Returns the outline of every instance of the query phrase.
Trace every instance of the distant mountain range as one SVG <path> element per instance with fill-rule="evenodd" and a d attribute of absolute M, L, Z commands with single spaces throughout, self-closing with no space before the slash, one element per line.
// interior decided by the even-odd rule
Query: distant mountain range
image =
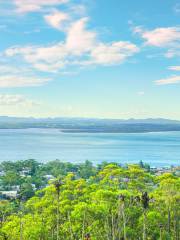
<path fill-rule="evenodd" d="M 59 129 L 64 132 L 92 132 L 120 133 L 150 132 L 167 131 L 180 131 L 180 121 L 160 118 L 155 119 L 151 118 L 147 119 L 130 119 L 126 120 L 120 119 L 109 119 L 75 118 L 24 118 L 16 117 L 0 116 L 0 129 L 7 129 L 14 128 L 12 129 L 31 128 L 55 128 Z"/>

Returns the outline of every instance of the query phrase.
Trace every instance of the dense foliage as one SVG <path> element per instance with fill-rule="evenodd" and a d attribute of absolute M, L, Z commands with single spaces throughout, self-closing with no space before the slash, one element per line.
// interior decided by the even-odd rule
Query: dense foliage
<path fill-rule="evenodd" d="M 84 178 L 86 179 L 90 177 L 95 175 L 98 169 L 94 167 L 90 161 L 86 161 L 85 163 L 78 164 L 74 164 L 67 162 L 62 162 L 58 160 L 53 161 L 43 164 L 38 162 L 33 159 L 28 159 L 30 160 L 12 162 L 8 161 L 2 162 L 0 165 L 0 191 L 7 191 L 15 189 L 19 187 L 20 193 L 24 198 L 28 198 L 34 195 L 34 190 L 44 188 L 48 183 L 49 178 L 56 178 L 60 176 L 66 176 L 69 172 L 73 172 L 77 178 Z M 108 163 L 104 163 L 100 166 L 106 165 Z"/>
<path fill-rule="evenodd" d="M 142 239 L 156 240 L 160 239 L 164 240 L 169 239 L 178 240 L 180 236 L 179 233 L 179 221 L 180 179 L 172 173 L 166 173 L 156 176 L 147 170 L 138 165 L 130 165 L 123 167 L 116 164 L 103 164 L 97 167 L 93 167 L 91 163 L 87 162 L 82 165 L 64 164 L 57 161 L 52 164 L 47 164 L 44 166 L 37 165 L 30 173 L 32 177 L 39 185 L 42 180 L 43 172 L 47 173 L 47 171 L 54 175 L 56 179 L 51 181 L 43 188 L 36 191 L 33 197 L 23 194 L 22 187 L 18 199 L 14 200 L 4 200 L 0 201 L 1 226 L 0 235 L 0 240 L 81 240 L 87 239 L 96 240 L 138 240 Z M 13 175 L 14 180 L 23 181 L 16 178 L 18 171 L 13 171 L 10 167 L 8 174 Z M 10 181 L 6 175 L 6 185 Z M 10 163 L 6 165 L 6 171 Z"/>

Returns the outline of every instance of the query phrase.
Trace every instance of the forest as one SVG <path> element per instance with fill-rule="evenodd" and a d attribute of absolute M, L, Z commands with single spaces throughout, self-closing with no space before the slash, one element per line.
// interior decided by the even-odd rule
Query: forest
<path fill-rule="evenodd" d="M 180 240 L 179 230 L 180 212 L 180 177 L 174 172 L 167 172 L 160 174 L 156 174 L 150 170 L 149 166 L 142 163 L 122 166 L 115 163 L 103 163 L 97 166 L 93 166 L 88 160 L 83 164 L 75 164 L 63 163 L 56 161 L 42 165 L 33 160 L 21 161 L 15 163 L 5 162 L 1 164 L 1 172 L 4 172 L 1 177 L 1 187 L 8 189 L 12 185 L 17 184 L 21 186 L 16 199 L 5 199 L 1 197 L 0 202 L 0 240 L 160 240 Z M 55 177 L 50 180 L 44 180 L 43 176 L 48 173 Z M 29 167 L 29 171 L 25 177 L 18 174 Z M 31 194 L 29 194 L 29 187 L 33 182 L 36 188 L 31 190 Z"/>

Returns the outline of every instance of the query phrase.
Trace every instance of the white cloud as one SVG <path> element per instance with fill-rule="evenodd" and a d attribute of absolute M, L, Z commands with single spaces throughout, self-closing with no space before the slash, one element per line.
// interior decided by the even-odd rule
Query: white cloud
<path fill-rule="evenodd" d="M 0 94 L 0 106 L 18 106 L 16 105 L 24 106 L 30 106 L 39 105 L 40 103 L 40 102 L 32 100 L 29 99 L 22 95 L 14 94 Z"/>
<path fill-rule="evenodd" d="M 48 15 L 45 15 L 44 18 L 47 23 L 54 28 L 57 29 L 61 30 L 65 21 L 69 20 L 69 15 L 63 12 L 58 11 L 54 11 L 54 12 Z"/>
<path fill-rule="evenodd" d="M 8 57 L 12 57 L 16 55 L 22 55 L 25 59 L 27 62 L 31 62 L 32 63 L 38 61 L 48 62 L 49 63 L 56 62 L 63 59 L 69 55 L 82 55 L 83 53 L 91 51 L 95 46 L 96 44 L 96 32 L 92 31 L 86 29 L 86 24 L 88 20 L 88 18 L 82 18 L 72 23 L 71 23 L 66 32 L 66 37 L 65 42 L 61 42 L 48 46 L 44 47 L 38 46 L 16 47 L 13 47 L 9 48 L 5 51 L 5 55 Z"/>
<path fill-rule="evenodd" d="M 19 87 L 40 86 L 44 84 L 50 80 L 46 78 L 41 78 L 33 76 L 28 76 L 14 75 L 8 74 L 6 75 L 1 75 L 0 78 L 0 88 L 4 88 Z"/>
<path fill-rule="evenodd" d="M 67 31 L 67 37 L 65 45 L 67 50 L 73 54 L 77 55 L 81 55 L 81 54 L 89 51 L 92 50 L 96 43 L 96 33 L 93 31 L 87 30 L 86 28 L 86 24 L 88 20 L 88 18 L 81 18 L 80 20 L 73 22 Z"/>
<path fill-rule="evenodd" d="M 5 51 L 5 55 L 8 57 L 14 57 L 19 56 L 23 57 L 26 62 L 32 64 L 32 66 L 36 69 L 41 70 L 39 71 L 55 72 L 58 70 L 56 69 L 61 69 L 65 64 L 65 57 L 67 57 L 67 51 L 64 46 L 63 43 L 58 43 L 50 46 L 44 47 L 35 46 L 21 47 L 14 47 L 10 48 Z"/>
<path fill-rule="evenodd" d="M 6 65 L 0 62 L 0 75 L 9 75 L 10 72 L 12 76 L 13 75 L 30 75 L 28 74 L 32 75 L 32 70 L 26 66 L 27 67 L 17 66 L 14 65 L 12 67 L 10 64 Z"/>
<path fill-rule="evenodd" d="M 170 58 L 177 56 L 180 56 L 180 27 L 168 27 L 156 28 L 152 30 L 146 30 L 141 27 L 142 26 L 138 26 L 133 29 L 133 32 L 140 35 L 142 39 L 146 40 L 145 41 L 145 45 L 148 46 L 152 46 L 162 48 L 164 48 L 168 51 L 165 53 L 165 57 Z"/>
<path fill-rule="evenodd" d="M 170 66 L 169 69 L 175 71 L 180 71 L 180 66 Z"/>
<path fill-rule="evenodd" d="M 127 58 L 132 55 L 138 52 L 139 50 L 137 46 L 131 43 L 127 42 L 119 41 L 120 42 L 115 42 L 111 44 L 105 44 L 101 43 L 96 47 L 92 50 L 91 55 L 92 59 L 92 63 L 96 64 L 109 65 L 118 64 L 122 62 Z"/>
<path fill-rule="evenodd" d="M 142 27 L 136 27 L 134 30 L 135 33 L 139 33 L 141 37 L 145 40 L 145 44 L 148 45 L 159 47 L 161 47 L 172 46 L 172 45 L 180 43 L 180 27 L 173 27 L 161 28 L 157 28 L 153 30 L 149 31 L 145 30 L 144 31 Z"/>
<path fill-rule="evenodd" d="M 98 40 L 97 34 L 95 31 L 87 29 L 87 24 L 88 18 L 82 18 L 74 22 L 71 22 L 68 27 L 64 29 L 66 36 L 64 41 L 53 44 L 46 46 L 29 46 L 21 47 L 17 46 L 9 48 L 4 52 L 5 57 L 11 59 L 12 57 L 17 58 L 22 58 L 34 68 L 40 71 L 56 73 L 68 66 L 75 67 L 89 65 L 113 65 L 122 63 L 125 59 L 133 55 L 139 51 L 139 48 L 134 44 L 129 42 L 123 41 L 119 41 L 111 43 L 105 43 Z"/>
<path fill-rule="evenodd" d="M 46 63 L 38 63 L 38 62 L 33 64 L 34 68 L 40 71 L 45 72 L 58 73 L 58 69 L 59 70 L 65 67 L 65 62 L 63 62 L 59 61 L 59 62 L 56 63 L 56 62 L 50 64 Z"/>
<path fill-rule="evenodd" d="M 43 8 L 47 7 L 51 7 L 57 5 L 63 4 L 68 2 L 68 0 L 13 0 L 13 4 L 14 3 L 16 7 L 16 11 L 19 13 L 20 13 L 37 12 L 43 10 Z"/>
<path fill-rule="evenodd" d="M 158 85 L 162 85 L 175 84 L 180 83 L 180 76 L 174 76 L 167 78 L 158 80 L 154 82 Z"/>

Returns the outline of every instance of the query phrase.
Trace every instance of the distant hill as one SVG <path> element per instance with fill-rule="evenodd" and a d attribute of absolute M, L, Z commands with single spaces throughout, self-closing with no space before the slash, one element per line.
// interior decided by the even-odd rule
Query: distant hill
<path fill-rule="evenodd" d="M 120 132 L 124 133 L 147 132 L 170 131 L 180 131 L 180 121 L 160 118 L 154 119 L 151 118 L 147 119 L 129 119 L 125 120 L 121 119 L 108 119 L 74 118 L 24 118 L 16 117 L 0 116 L 0 129 L 8 129 L 13 128 L 17 129 L 24 128 L 57 128 L 64 132 L 97 132 L 116 133 Z"/>

